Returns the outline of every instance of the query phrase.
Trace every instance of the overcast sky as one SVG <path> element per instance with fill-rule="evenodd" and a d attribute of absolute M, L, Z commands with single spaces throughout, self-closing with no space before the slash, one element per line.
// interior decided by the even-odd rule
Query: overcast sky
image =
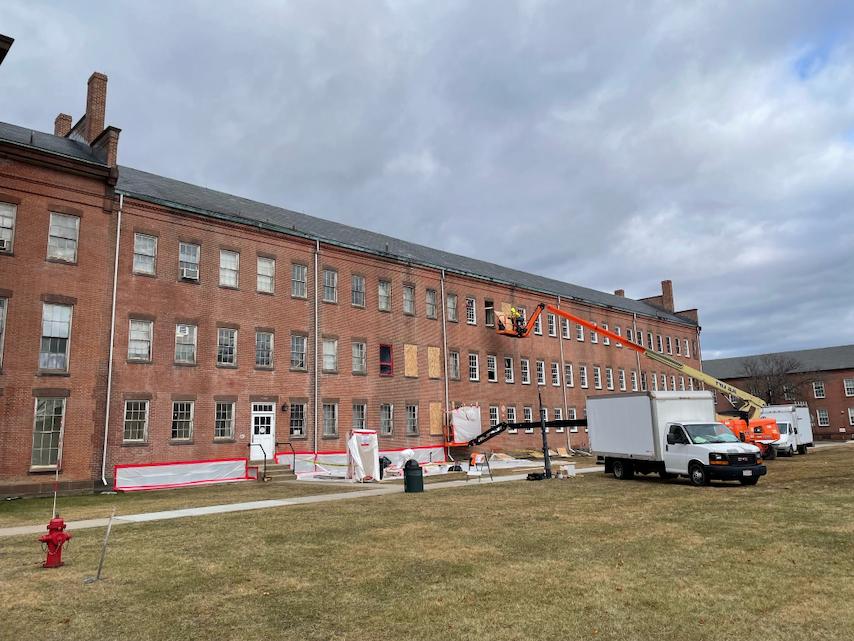
<path fill-rule="evenodd" d="M 82 115 L 87 77 L 95 69 L 109 74 L 107 122 L 122 129 L 118 161 L 126 165 L 606 291 L 622 288 L 633 298 L 656 295 L 661 279 L 673 279 L 678 309 L 699 307 L 705 358 L 854 343 L 854 3 L 813 1 L 607 2 L 270 1 L 266 2 L 46 2 L 5 0 L 0 7 L 0 32 L 17 39 L 0 71 L 0 120 L 49 132 L 57 112 Z"/>

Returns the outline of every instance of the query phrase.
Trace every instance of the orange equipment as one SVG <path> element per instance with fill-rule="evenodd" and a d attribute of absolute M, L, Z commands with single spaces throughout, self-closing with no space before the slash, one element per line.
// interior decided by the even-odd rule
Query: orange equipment
<path fill-rule="evenodd" d="M 772 443 L 780 438 L 780 433 L 775 419 L 769 418 L 761 418 L 751 419 L 748 424 L 743 418 L 729 417 L 718 417 L 725 419 L 721 421 L 743 442 L 749 443 L 758 446 L 764 458 L 772 459 L 776 457 L 776 450 Z"/>

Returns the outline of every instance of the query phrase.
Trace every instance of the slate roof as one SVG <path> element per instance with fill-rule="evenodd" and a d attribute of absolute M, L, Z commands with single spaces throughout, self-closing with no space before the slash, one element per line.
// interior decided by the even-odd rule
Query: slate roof
<path fill-rule="evenodd" d="M 640 301 L 611 294 L 433 248 L 228 194 L 123 166 L 119 170 L 117 190 L 125 195 L 189 212 L 237 222 L 288 234 L 296 235 L 389 258 L 436 268 L 443 268 L 448 272 L 484 279 L 533 291 L 619 310 L 691 326 L 696 325 L 693 321 Z M 0 140 L 83 161 L 103 165 L 103 158 L 82 142 L 0 122 Z"/>
<path fill-rule="evenodd" d="M 795 358 L 801 365 L 795 373 L 804 373 L 822 371 L 848 369 L 854 369 L 854 345 L 845 345 L 840 346 L 765 354 L 703 361 L 703 371 L 722 380 L 744 377 L 744 365 L 747 360 L 760 356 L 779 356 Z"/>
<path fill-rule="evenodd" d="M 0 140 L 70 158 L 99 165 L 105 166 L 104 153 L 98 153 L 85 143 L 75 140 L 29 129 L 6 123 L 0 122 Z"/>

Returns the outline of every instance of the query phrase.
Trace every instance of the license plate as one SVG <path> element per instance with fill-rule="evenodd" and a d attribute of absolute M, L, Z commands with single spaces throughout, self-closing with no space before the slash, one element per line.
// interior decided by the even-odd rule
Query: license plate
<path fill-rule="evenodd" d="M 752 476 L 752 471 L 750 470 L 747 470 L 743 471 L 743 476 Z"/>

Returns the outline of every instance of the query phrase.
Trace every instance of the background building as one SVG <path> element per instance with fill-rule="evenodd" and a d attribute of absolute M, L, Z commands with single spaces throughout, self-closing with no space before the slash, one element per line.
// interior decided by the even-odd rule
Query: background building
<path fill-rule="evenodd" d="M 699 367 L 700 349 L 696 309 L 676 313 L 671 281 L 663 281 L 661 295 L 639 300 L 592 290 L 263 204 L 117 165 L 119 129 L 105 126 L 107 76 L 95 72 L 90 79 L 85 114 L 74 125 L 70 116 L 59 114 L 53 135 L 0 123 L 0 447 L 0 488 L 8 494 L 49 486 L 58 468 L 63 487 L 91 487 L 110 480 L 116 464 L 269 456 L 286 441 L 302 452 L 341 452 L 350 428 L 377 428 L 382 449 L 443 444 L 449 409 L 460 404 L 480 404 L 484 422 L 537 420 L 539 388 L 548 419 L 582 417 L 587 394 L 644 389 L 694 389 L 694 382 L 639 360 L 638 354 L 546 313 L 530 339 L 516 340 L 495 334 L 495 311 L 513 305 L 532 311 L 539 302 L 547 302 Z M 497 437 L 489 446 L 509 450 L 538 447 L 539 437 L 533 427 Z M 586 444 L 584 431 L 553 435 L 554 446 Z"/>
<path fill-rule="evenodd" d="M 810 409 L 813 421 L 814 436 L 818 439 L 848 439 L 854 435 L 854 345 L 841 346 L 703 361 L 704 371 L 735 386 L 750 392 L 775 404 L 791 402 L 806 404 Z M 731 405 L 723 395 L 716 394 L 717 409 L 731 409 Z"/>

